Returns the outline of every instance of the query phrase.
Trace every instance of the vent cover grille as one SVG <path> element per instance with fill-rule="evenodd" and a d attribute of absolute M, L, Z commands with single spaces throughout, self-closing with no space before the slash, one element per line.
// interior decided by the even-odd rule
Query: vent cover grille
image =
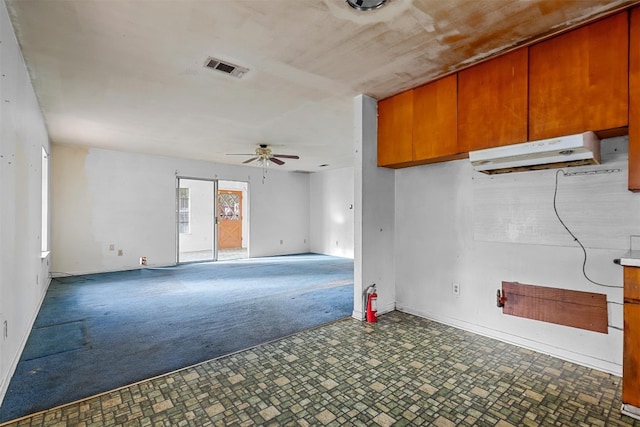
<path fill-rule="evenodd" d="M 230 75 L 237 78 L 242 78 L 250 69 L 243 67 L 212 57 L 208 57 L 205 63 L 205 67 Z"/>

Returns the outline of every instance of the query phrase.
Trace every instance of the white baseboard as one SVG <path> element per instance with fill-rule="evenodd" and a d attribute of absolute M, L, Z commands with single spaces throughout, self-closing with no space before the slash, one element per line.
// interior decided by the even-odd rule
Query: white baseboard
<path fill-rule="evenodd" d="M 396 303 L 390 303 L 378 308 L 377 315 L 379 316 L 393 311 L 396 309 L 395 304 Z M 352 313 L 352 317 L 357 320 L 363 321 L 366 320 L 365 312 L 359 311 L 354 310 Z"/>
<path fill-rule="evenodd" d="M 172 263 L 170 264 L 163 264 L 142 266 L 128 267 L 100 270 L 73 271 L 65 272 L 51 272 L 51 278 L 61 278 L 75 276 L 97 274 L 139 270 L 148 269 L 177 267 L 179 264 Z"/>
<path fill-rule="evenodd" d="M 625 403 L 623 403 L 621 409 L 621 413 L 628 416 L 638 420 L 640 420 L 640 408 L 638 408 L 633 405 Z"/>

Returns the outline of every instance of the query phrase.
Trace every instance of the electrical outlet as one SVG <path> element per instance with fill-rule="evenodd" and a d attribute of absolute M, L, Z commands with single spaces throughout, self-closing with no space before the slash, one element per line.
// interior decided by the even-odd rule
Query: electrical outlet
<path fill-rule="evenodd" d="M 3 338 L 6 339 L 8 338 L 8 321 L 6 320 L 4 320 L 3 325 Z"/>
<path fill-rule="evenodd" d="M 454 282 L 453 284 L 452 282 L 452 293 L 457 296 L 461 295 L 460 294 L 460 286 L 459 284 Z"/>
<path fill-rule="evenodd" d="M 140 265 L 145 266 L 147 265 L 147 257 L 145 256 L 141 257 L 140 258 Z"/>
<path fill-rule="evenodd" d="M 280 240 L 280 244 L 282 245 L 283 244 L 283 240 Z"/>
<path fill-rule="evenodd" d="M 109 251 L 113 251 L 115 250 L 115 246 L 114 244 L 110 244 L 109 247 Z"/>

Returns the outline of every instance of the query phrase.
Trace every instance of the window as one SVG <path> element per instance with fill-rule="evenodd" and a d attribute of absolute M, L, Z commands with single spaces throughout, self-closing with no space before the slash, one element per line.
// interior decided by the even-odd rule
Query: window
<path fill-rule="evenodd" d="M 189 188 L 179 188 L 179 234 L 185 234 L 190 233 L 190 201 Z"/>
<path fill-rule="evenodd" d="M 49 173 L 49 163 L 48 154 L 44 147 L 42 147 L 41 171 L 42 175 L 41 188 L 42 197 L 41 226 L 41 250 L 43 254 L 49 251 Z"/>
<path fill-rule="evenodd" d="M 229 220 L 233 220 L 235 221 L 240 220 L 240 195 L 237 193 L 229 193 L 219 192 L 218 197 L 218 215 L 220 219 Z"/>

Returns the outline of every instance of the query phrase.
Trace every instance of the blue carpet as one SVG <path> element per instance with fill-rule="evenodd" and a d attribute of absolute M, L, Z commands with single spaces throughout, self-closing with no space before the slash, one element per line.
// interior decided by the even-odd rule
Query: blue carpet
<path fill-rule="evenodd" d="M 314 254 L 307 254 L 199 264 L 60 278 L 52 281 L 0 410 L 0 422 L 9 420 L 83 398 L 224 355 L 351 315 L 353 308 L 353 260 Z"/>

